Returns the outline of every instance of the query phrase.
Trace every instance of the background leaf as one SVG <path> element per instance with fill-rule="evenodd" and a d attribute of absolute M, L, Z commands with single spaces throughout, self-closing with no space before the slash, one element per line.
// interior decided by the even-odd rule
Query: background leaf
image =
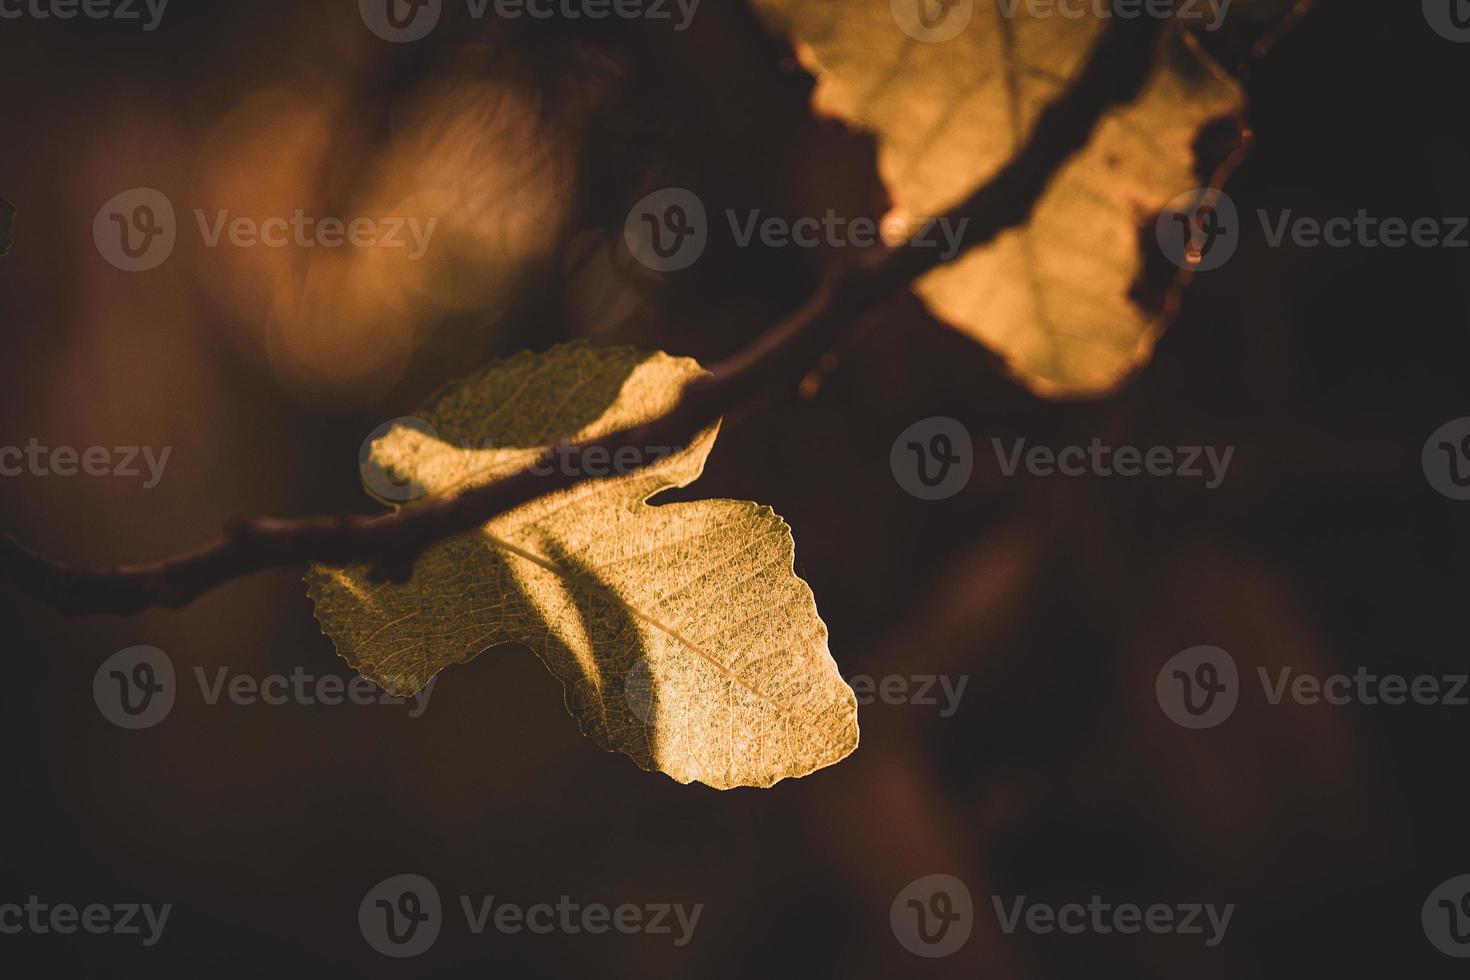
<path fill-rule="evenodd" d="M 936 316 L 1001 352 L 1019 379 L 1042 395 L 1097 395 L 1111 390 L 1147 359 L 1162 322 L 1129 298 L 1142 269 L 1139 232 L 1170 199 L 1201 184 L 1193 174 L 1193 141 L 1204 122 L 1240 110 L 1243 96 L 1237 85 L 1177 34 L 1165 38 L 1156 69 L 1136 103 L 1107 116 L 1086 149 L 1062 168 L 1026 225 L 922 278 L 916 290 Z M 962 31 L 945 41 L 921 41 L 900 29 L 897 13 L 903 2 L 754 0 L 771 23 L 791 35 L 805 64 L 818 76 L 814 107 L 878 134 L 880 170 L 901 217 L 934 217 L 1005 164 L 1026 139 L 1040 112 L 1076 75 L 1106 22 L 1092 15 L 1032 17 L 1012 0 L 983 0 L 953 5 L 949 18 L 971 13 Z"/>

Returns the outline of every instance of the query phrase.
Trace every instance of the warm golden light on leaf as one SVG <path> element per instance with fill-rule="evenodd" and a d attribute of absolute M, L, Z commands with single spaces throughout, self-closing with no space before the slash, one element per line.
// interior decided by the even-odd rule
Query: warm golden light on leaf
<path fill-rule="evenodd" d="M 1041 394 L 1080 396 L 1102 394 L 1116 387 L 1148 356 L 1161 323 L 1128 297 L 1140 273 L 1139 229 L 1174 196 L 1200 184 L 1193 174 L 1192 142 L 1204 122 L 1241 109 L 1242 92 L 1175 36 L 1168 37 L 1151 81 L 1136 102 L 1106 118 L 1086 149 L 1060 170 L 1027 225 L 928 274 L 915 288 L 936 316 L 1001 352 L 1018 378 Z M 1004 15 L 1002 0 L 975 0 L 972 18 L 958 36 L 932 43 L 914 39 L 898 27 L 887 4 L 865 0 L 757 0 L 756 5 L 775 26 L 792 34 L 805 64 L 818 78 L 813 108 L 875 132 L 880 139 L 879 169 L 902 215 L 937 215 L 1001 168 L 1021 146 L 1041 111 L 1074 77 L 1106 22 L 1095 17 Z"/>
<path fill-rule="evenodd" d="M 765 786 L 835 763 L 854 749 L 858 739 L 855 696 L 837 672 L 810 588 L 794 574 L 791 530 L 771 509 L 745 501 L 715 500 L 648 506 L 648 497 L 698 478 L 719 428 L 712 425 L 687 448 L 647 447 L 658 459 L 644 467 L 549 494 L 492 520 L 479 532 L 431 547 L 405 585 L 369 583 L 361 570 L 314 568 L 307 578 L 318 618 L 346 661 L 395 694 L 419 690 L 439 671 L 507 641 L 530 645 L 564 686 L 567 708 L 600 747 L 625 753 L 641 766 L 716 787 Z M 373 445 L 374 458 L 392 475 L 412 478 L 434 495 L 453 493 L 524 467 L 561 438 L 591 439 L 667 411 L 699 367 L 693 360 L 635 351 L 566 345 L 501 361 L 443 392 L 422 414 L 439 438 L 398 426 Z"/>

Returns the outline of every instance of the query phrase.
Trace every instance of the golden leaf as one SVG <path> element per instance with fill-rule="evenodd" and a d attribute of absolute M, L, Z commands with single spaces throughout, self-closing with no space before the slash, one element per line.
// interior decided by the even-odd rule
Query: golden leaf
<path fill-rule="evenodd" d="M 412 694 L 444 668 L 506 641 L 531 646 L 563 685 L 567 709 L 601 748 L 624 752 L 642 767 L 720 788 L 769 785 L 835 763 L 856 748 L 856 698 L 837 672 L 810 588 L 794 574 L 791 529 L 771 510 L 748 501 L 714 500 L 649 506 L 650 496 L 695 481 L 716 438 L 717 423 L 684 448 L 646 447 L 658 460 L 634 470 L 631 457 L 587 458 L 577 465 L 610 475 L 538 498 L 490 521 L 480 531 L 440 543 L 424 553 L 406 585 L 369 582 L 364 569 L 312 568 L 307 579 L 318 619 L 344 660 L 395 695 Z M 400 484 L 442 496 L 523 469 L 561 439 L 586 440 L 653 418 L 669 409 L 700 368 L 690 359 L 573 344 L 498 362 L 441 392 L 420 415 L 431 428 L 398 425 L 372 444 L 372 461 Z"/>
<path fill-rule="evenodd" d="M 1027 224 L 923 277 L 915 287 L 934 315 L 1001 352 L 1018 378 L 1038 393 L 1077 396 L 1102 394 L 1115 387 L 1148 358 L 1162 323 L 1130 300 L 1129 293 L 1142 268 L 1138 233 L 1171 199 L 1196 187 L 1192 142 L 1203 123 L 1242 108 L 1240 88 L 1175 33 L 1166 33 L 1155 70 L 1136 102 L 1106 115 L 1088 146 L 1058 172 Z M 1029 14 L 1028 0 L 755 0 L 755 6 L 774 26 L 790 34 L 817 81 L 814 108 L 872 131 L 879 137 L 879 169 L 905 224 L 937 216 L 1001 168 L 1027 138 L 1040 113 L 1076 76 L 1105 24 L 1089 4 L 1083 17 L 1052 5 L 1050 17 Z"/>

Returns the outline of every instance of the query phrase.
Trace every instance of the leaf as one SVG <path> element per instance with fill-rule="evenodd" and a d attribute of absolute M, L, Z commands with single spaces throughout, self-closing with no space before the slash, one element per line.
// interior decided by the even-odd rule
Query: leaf
<path fill-rule="evenodd" d="M 1241 109 L 1243 96 L 1238 86 L 1176 33 L 1167 35 L 1151 78 L 1135 103 L 1105 117 L 1089 145 L 1058 172 L 1027 225 L 928 274 L 915 287 L 934 315 L 1001 352 L 1018 378 L 1040 394 L 1097 396 L 1114 388 L 1148 358 L 1162 319 L 1134 304 L 1128 294 L 1142 271 L 1139 233 L 1171 199 L 1200 185 L 1193 172 L 1192 142 L 1203 123 Z M 1029 17 L 1025 0 L 755 0 L 755 6 L 772 24 L 794 36 L 801 59 L 818 78 L 814 108 L 873 131 L 879 137 L 879 167 L 900 218 L 920 219 L 939 215 L 1000 169 L 1024 143 L 1040 112 L 1075 78 L 1105 23 L 1094 15 Z M 940 41 L 919 41 L 899 27 L 927 8 L 931 18 L 970 18 L 954 37 Z"/>
<path fill-rule="evenodd" d="M 794 545 L 789 527 L 768 508 L 742 501 L 710 500 L 649 506 L 648 497 L 695 481 L 716 438 L 718 422 L 692 442 L 639 469 L 590 481 L 545 496 L 492 520 L 478 532 L 437 544 L 421 556 L 407 585 L 370 583 L 363 569 L 311 568 L 307 581 L 319 621 L 345 661 L 394 694 L 412 694 L 443 668 L 507 641 L 530 645 L 563 685 L 566 707 L 596 744 L 686 783 L 695 779 L 715 787 L 764 786 L 835 763 L 856 748 L 856 698 L 837 672 L 810 588 L 793 573 Z M 420 415 L 438 435 L 400 424 L 372 444 L 372 460 L 397 480 L 442 496 L 523 469 L 561 438 L 588 439 L 658 416 L 674 404 L 684 384 L 702 372 L 691 359 L 573 344 L 498 362 L 441 392 Z"/>

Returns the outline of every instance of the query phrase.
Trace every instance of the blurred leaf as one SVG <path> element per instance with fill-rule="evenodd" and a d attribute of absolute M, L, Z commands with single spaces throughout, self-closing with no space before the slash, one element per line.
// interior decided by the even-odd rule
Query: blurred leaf
<path fill-rule="evenodd" d="M 1061 169 L 1026 225 L 927 275 L 915 287 L 935 316 L 1001 352 L 1022 382 L 1042 394 L 1085 395 L 1107 393 L 1147 359 L 1163 322 L 1128 298 L 1141 271 L 1140 230 L 1172 198 L 1196 187 L 1192 143 L 1203 123 L 1241 109 L 1243 93 L 1178 34 L 1168 34 L 1162 44 L 1157 67 L 1136 103 L 1105 117 L 1087 148 Z M 1002 167 L 1027 138 L 1040 113 L 1075 77 L 1106 22 L 1094 16 L 1028 16 L 1025 0 L 895 0 L 891 3 L 872 0 L 755 0 L 755 7 L 774 25 L 792 35 L 803 61 L 818 78 L 814 108 L 875 132 L 880 140 L 880 170 L 901 217 L 920 219 L 938 215 Z M 964 23 L 953 37 L 937 40 Z"/>
<path fill-rule="evenodd" d="M 648 466 L 547 495 L 425 552 L 407 585 L 370 583 L 361 569 L 312 568 L 307 579 L 319 621 L 346 661 L 394 694 L 415 692 L 440 670 L 504 642 L 532 646 L 563 685 L 567 708 L 594 741 L 685 783 L 695 779 L 718 788 L 768 785 L 836 762 L 854 750 L 858 738 L 855 696 L 838 674 L 811 591 L 794 573 L 791 529 L 769 509 L 750 502 L 715 500 L 648 506 L 648 497 L 697 479 L 716 437 L 717 425 Z M 422 414 L 436 434 L 399 424 L 372 445 L 372 460 L 398 481 L 436 495 L 450 494 L 524 468 L 558 440 L 592 438 L 663 414 L 701 369 L 690 359 L 574 344 L 500 361 L 440 393 Z"/>

